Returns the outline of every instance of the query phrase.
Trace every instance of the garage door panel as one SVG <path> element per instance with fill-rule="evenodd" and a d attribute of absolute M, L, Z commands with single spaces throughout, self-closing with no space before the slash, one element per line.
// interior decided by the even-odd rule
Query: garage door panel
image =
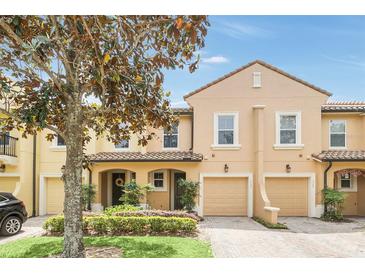
<path fill-rule="evenodd" d="M 247 179 L 243 178 L 205 178 L 204 183 L 204 216 L 243 216 L 247 215 Z"/>
<path fill-rule="evenodd" d="M 266 178 L 266 190 L 267 194 L 272 206 L 280 208 L 279 216 L 308 216 L 308 178 Z"/>
<path fill-rule="evenodd" d="M 46 199 L 47 209 L 47 214 L 59 214 L 63 212 L 64 194 L 64 184 L 61 179 L 57 178 L 48 178 L 47 181 L 47 195 Z"/>

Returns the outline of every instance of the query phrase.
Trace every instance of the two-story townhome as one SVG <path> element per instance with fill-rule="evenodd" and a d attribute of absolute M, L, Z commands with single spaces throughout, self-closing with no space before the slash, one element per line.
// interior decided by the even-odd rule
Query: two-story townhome
<path fill-rule="evenodd" d="M 162 129 L 155 130 L 157 136 L 145 147 L 138 146 L 135 135 L 116 146 L 102 138 L 93 138 L 87 148 L 91 163 L 84 173 L 84 183 L 93 183 L 98 193 L 92 209 L 97 210 L 119 203 L 123 183 L 134 178 L 140 184 L 152 184 L 155 188 L 140 202 L 156 209 L 180 209 L 177 179 L 184 178 L 200 182 L 200 191 L 197 206 L 198 213 L 203 216 L 258 216 L 275 223 L 278 216 L 301 216 L 318 217 L 323 213 L 322 191 L 325 186 L 336 188 L 347 193 L 344 212 L 349 215 L 365 215 L 365 103 L 328 102 L 330 93 L 261 61 L 254 61 L 184 96 L 189 108 L 174 109 L 179 121 L 173 128 L 172 132 L 167 132 Z M 63 184 L 60 177 L 65 158 L 65 148 L 62 138 L 57 138 L 52 142 L 45 141 L 46 130 L 33 139 L 22 139 L 16 131 L 5 136 L 0 144 L 0 191 L 10 191 L 25 201 L 27 207 L 37 215 L 62 213 L 63 204 Z"/>

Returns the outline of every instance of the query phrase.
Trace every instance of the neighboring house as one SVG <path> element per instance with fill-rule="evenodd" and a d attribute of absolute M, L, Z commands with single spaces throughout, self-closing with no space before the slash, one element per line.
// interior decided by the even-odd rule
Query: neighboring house
<path fill-rule="evenodd" d="M 328 103 L 330 93 L 286 73 L 279 69 L 261 61 L 254 61 L 183 97 L 191 108 L 174 109 L 179 121 L 170 133 L 161 129 L 155 130 L 157 137 L 145 147 L 138 146 L 135 135 L 116 146 L 105 139 L 94 139 L 86 146 L 91 162 L 91 175 L 86 168 L 84 175 L 84 183 L 92 182 L 97 188 L 97 197 L 92 209 L 96 210 L 119 203 L 122 192 L 119 185 L 134 178 L 140 184 L 150 183 L 155 187 L 142 202 L 156 209 L 180 209 L 179 192 L 176 181 L 181 177 L 200 182 L 200 192 L 197 209 L 201 216 L 259 216 L 275 223 L 277 216 L 302 216 L 319 217 L 323 211 L 322 192 L 325 183 L 346 193 L 345 215 L 365 215 L 365 103 Z M 65 147 L 62 139 L 56 138 L 52 143 L 45 140 L 45 131 L 36 137 L 36 154 L 34 158 L 33 138 L 23 139 L 15 132 L 1 141 L 0 150 L 1 171 L 0 176 L 0 191 L 12 192 L 26 203 L 28 210 L 32 212 L 34 202 L 36 215 L 61 213 L 63 206 L 63 183 L 60 178 L 65 158 Z"/>

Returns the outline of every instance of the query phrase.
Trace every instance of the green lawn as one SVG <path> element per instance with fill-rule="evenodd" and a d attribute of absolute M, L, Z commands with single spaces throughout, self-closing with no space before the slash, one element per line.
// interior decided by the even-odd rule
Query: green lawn
<path fill-rule="evenodd" d="M 122 256 L 126 258 L 203 258 L 212 257 L 212 252 L 208 243 L 196 239 L 177 237 L 157 237 L 147 236 L 143 237 L 127 236 L 120 237 L 115 236 L 111 237 L 85 237 L 85 246 L 109 246 L 120 247 L 122 250 Z M 63 237 L 34 237 L 19 240 L 1 245 L 0 246 L 0 258 L 39 258 L 46 257 L 50 255 L 60 254 L 62 251 Z"/>

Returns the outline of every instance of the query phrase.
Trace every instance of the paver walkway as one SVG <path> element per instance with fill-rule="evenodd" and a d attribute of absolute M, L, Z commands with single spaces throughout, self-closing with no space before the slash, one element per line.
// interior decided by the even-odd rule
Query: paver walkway
<path fill-rule="evenodd" d="M 312 218 L 279 218 L 279 222 L 285 222 L 288 226 L 290 230 L 272 230 L 266 228 L 249 218 L 241 217 L 209 217 L 200 223 L 201 238 L 210 241 L 215 257 L 227 258 L 242 257 L 334 257 L 365 257 L 365 219 L 354 219 L 354 222 L 337 224 L 331 223 L 326 223 L 320 220 Z"/>

